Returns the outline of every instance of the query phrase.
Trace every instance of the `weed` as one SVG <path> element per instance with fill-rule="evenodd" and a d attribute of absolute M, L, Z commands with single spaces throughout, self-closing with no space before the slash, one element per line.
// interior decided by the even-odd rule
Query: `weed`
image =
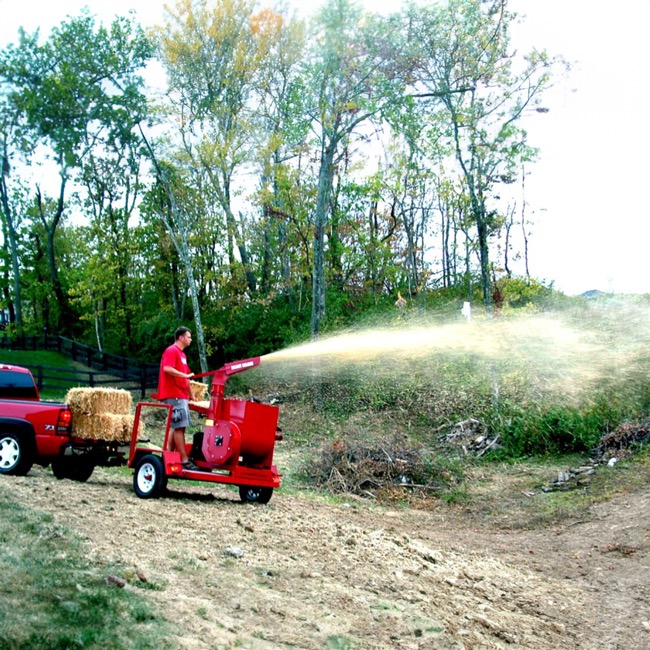
<path fill-rule="evenodd" d="M 327 637 L 327 650 L 353 650 L 359 646 L 350 639 L 339 635 L 335 635 Z"/>
<path fill-rule="evenodd" d="M 376 604 L 372 604 L 368 607 L 372 610 L 388 611 L 397 610 L 398 608 L 394 603 L 387 603 L 381 602 Z"/>
<path fill-rule="evenodd" d="M 443 493 L 441 497 L 443 501 L 449 505 L 459 505 L 468 503 L 470 500 L 470 495 L 465 487 L 459 487 L 457 488 L 453 488 Z"/>

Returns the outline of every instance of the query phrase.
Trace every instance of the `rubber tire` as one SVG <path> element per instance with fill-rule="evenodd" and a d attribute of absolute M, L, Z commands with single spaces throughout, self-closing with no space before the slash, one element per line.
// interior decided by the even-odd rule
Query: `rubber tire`
<path fill-rule="evenodd" d="M 14 433 L 4 433 L 0 435 L 0 474 L 23 476 L 27 474 L 34 463 L 32 451 L 25 443 L 21 435 Z"/>
<path fill-rule="evenodd" d="M 156 498 L 160 496 L 166 488 L 167 482 L 167 478 L 163 462 L 161 458 L 153 454 L 147 454 L 138 461 L 135 468 L 133 480 L 134 491 L 139 498 Z"/>
<path fill-rule="evenodd" d="M 90 478 L 93 473 L 95 468 L 95 464 L 82 456 L 71 456 L 67 457 L 59 457 L 52 460 L 52 470 L 55 477 L 60 480 L 64 479 L 68 479 L 80 482 L 85 482 Z"/>
<path fill-rule="evenodd" d="M 256 503 L 265 504 L 269 502 L 273 493 L 273 488 L 268 487 L 250 486 L 239 486 L 239 493 L 241 501 L 246 503 Z"/>

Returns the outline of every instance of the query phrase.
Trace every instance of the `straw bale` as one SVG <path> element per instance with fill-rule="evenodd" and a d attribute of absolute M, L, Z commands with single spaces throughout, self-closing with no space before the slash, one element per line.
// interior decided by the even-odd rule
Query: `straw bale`
<path fill-rule="evenodd" d="M 210 401 L 207 400 L 203 401 L 190 401 L 189 403 L 190 409 L 200 414 L 207 415 L 209 410 Z"/>
<path fill-rule="evenodd" d="M 197 402 L 205 401 L 207 398 L 208 390 L 208 386 L 202 382 L 194 381 L 190 380 L 190 401 Z"/>
<path fill-rule="evenodd" d="M 132 402 L 131 394 L 127 390 L 103 388 L 73 388 L 68 391 L 65 398 L 65 402 L 70 406 L 73 416 L 82 414 L 87 415 L 93 415 L 106 413 L 127 415 L 131 412 Z"/>
<path fill-rule="evenodd" d="M 75 417 L 73 413 L 72 430 L 73 435 L 81 438 L 102 440 L 112 442 L 130 442 L 134 421 L 134 416 L 130 414 L 125 414 L 103 413 L 91 415 L 80 413 Z M 140 437 L 144 432 L 144 425 L 140 421 L 139 432 Z"/>

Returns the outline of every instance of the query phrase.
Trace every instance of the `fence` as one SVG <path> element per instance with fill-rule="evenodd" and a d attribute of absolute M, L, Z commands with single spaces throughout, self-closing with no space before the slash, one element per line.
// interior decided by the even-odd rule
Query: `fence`
<path fill-rule="evenodd" d="M 119 386 L 125 388 L 140 390 L 143 398 L 147 389 L 157 387 L 159 365 L 142 362 L 101 351 L 60 336 L 43 335 L 10 338 L 6 336 L 0 337 L 0 349 L 23 350 L 43 350 L 56 351 L 89 368 L 89 370 L 74 369 L 74 370 L 44 366 L 21 364 L 31 369 L 40 391 L 44 387 L 55 389 L 63 389 L 80 385 L 87 385 L 91 387 L 103 385 Z"/>

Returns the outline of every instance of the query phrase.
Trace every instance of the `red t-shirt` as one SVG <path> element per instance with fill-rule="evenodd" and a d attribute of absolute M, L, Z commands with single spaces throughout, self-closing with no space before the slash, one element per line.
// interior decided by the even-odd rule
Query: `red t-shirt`
<path fill-rule="evenodd" d="M 171 398 L 189 399 L 189 379 L 182 377 L 177 377 L 165 372 L 163 367 L 168 366 L 185 373 L 190 373 L 185 353 L 176 345 L 172 343 L 164 352 L 161 361 L 159 374 L 158 391 L 154 398 L 161 400 Z"/>

